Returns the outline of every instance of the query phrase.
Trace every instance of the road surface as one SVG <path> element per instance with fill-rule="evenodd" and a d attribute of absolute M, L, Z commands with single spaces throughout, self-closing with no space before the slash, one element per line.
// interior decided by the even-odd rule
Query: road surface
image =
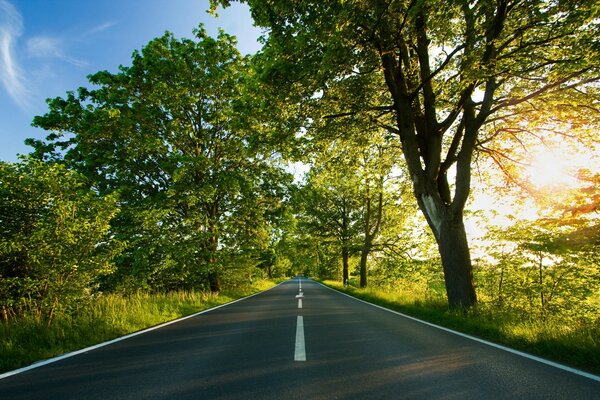
<path fill-rule="evenodd" d="M 164 327 L 42 366 L 0 379 L 0 399 L 255 399 L 570 399 L 600 399 L 600 382 L 597 377 L 579 375 L 448 332 L 350 298 L 304 278 L 296 278 L 260 294 Z"/>

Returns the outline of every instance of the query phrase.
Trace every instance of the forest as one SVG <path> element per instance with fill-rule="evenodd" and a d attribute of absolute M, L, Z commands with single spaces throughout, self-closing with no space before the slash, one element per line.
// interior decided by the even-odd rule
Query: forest
<path fill-rule="evenodd" d="M 477 313 L 523 321 L 586 337 L 596 359 L 585 361 L 600 369 L 600 130 L 600 5 L 595 1 L 439 0 L 278 1 L 246 0 L 256 25 L 265 29 L 260 52 L 244 56 L 236 49 L 236 38 L 223 31 L 211 38 L 200 24 L 191 40 L 166 33 L 137 50 L 116 72 L 100 71 L 88 77 L 89 84 L 47 101 L 49 110 L 32 121 L 47 132 L 46 140 L 27 140 L 32 150 L 18 162 L 0 162 L 0 325 L 5 331 L 25 320 L 47 330 L 59 319 L 72 318 L 104 298 L 173 293 L 220 293 L 261 281 L 302 275 L 317 279 L 402 297 L 413 304 L 432 305 L 468 319 Z M 229 5 L 229 0 L 211 0 L 212 12 Z"/>

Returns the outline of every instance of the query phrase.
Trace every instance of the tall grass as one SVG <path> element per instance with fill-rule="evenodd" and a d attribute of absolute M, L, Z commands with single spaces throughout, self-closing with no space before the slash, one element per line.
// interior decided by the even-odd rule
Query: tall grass
<path fill-rule="evenodd" d="M 500 307 L 491 303 L 482 302 L 467 312 L 450 310 L 444 297 L 438 294 L 425 296 L 419 291 L 412 292 L 410 288 L 394 290 L 375 288 L 360 289 L 352 286 L 345 288 L 340 282 L 324 281 L 326 285 L 356 297 L 427 321 L 529 353 L 594 373 L 600 375 L 600 319 L 591 320 L 571 318 L 567 315 L 553 315 L 542 318 L 538 315 L 525 315 L 521 312 L 505 307 Z"/>
<path fill-rule="evenodd" d="M 275 283 L 268 281 L 257 281 L 251 286 L 236 288 L 219 294 L 195 292 L 174 292 L 162 294 L 139 293 L 127 296 L 108 294 L 99 296 L 70 316 L 58 316 L 50 327 L 38 323 L 33 317 L 20 319 L 16 321 L 0 322 L 0 373 L 15 369 L 45 359 L 89 346 L 204 310 L 271 287 Z"/>

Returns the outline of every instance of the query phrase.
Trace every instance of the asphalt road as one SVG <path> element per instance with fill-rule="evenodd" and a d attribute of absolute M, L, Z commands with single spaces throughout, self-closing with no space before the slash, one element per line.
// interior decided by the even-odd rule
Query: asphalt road
<path fill-rule="evenodd" d="M 294 279 L 258 295 L 134 337 L 14 375 L 0 379 L 0 399 L 276 399 L 596 399 L 600 399 L 600 382 L 447 332 L 349 298 L 306 279 Z"/>

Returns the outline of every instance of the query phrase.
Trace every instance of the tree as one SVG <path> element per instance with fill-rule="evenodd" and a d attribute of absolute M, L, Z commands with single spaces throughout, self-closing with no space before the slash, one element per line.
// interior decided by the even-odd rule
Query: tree
<path fill-rule="evenodd" d="M 393 200 L 399 197 L 388 188 L 393 184 L 392 170 L 395 164 L 393 149 L 386 148 L 384 144 L 371 139 L 374 142 L 362 150 L 361 170 L 362 180 L 360 187 L 362 193 L 363 207 L 362 212 L 363 240 L 360 263 L 360 288 L 367 287 L 368 280 L 367 265 L 369 256 L 376 245 L 383 226 L 392 221 L 397 222 L 391 216 L 390 207 Z"/>
<path fill-rule="evenodd" d="M 122 248 L 109 234 L 110 222 L 118 212 L 115 196 L 101 196 L 89 189 L 85 177 L 58 164 L 47 164 L 29 159 L 19 163 L 0 163 L 0 258 L 0 304 L 3 320 L 30 313 L 39 321 L 50 325 L 58 311 L 67 312 L 94 290 L 100 276 L 112 273 L 114 265 L 112 261 Z"/>
<path fill-rule="evenodd" d="M 597 256 L 598 227 L 577 219 L 551 218 L 542 218 L 534 221 L 519 221 L 508 227 L 489 229 L 489 236 L 494 242 L 488 246 L 486 256 L 493 259 L 486 262 L 487 266 L 483 270 L 485 280 L 481 283 L 490 297 L 499 305 L 506 304 L 513 308 L 522 310 L 527 315 L 534 313 L 545 317 L 560 314 L 570 318 L 597 317 L 597 307 L 587 301 L 597 293 L 600 285 L 600 271 Z M 584 226 L 588 228 L 586 235 L 582 235 Z M 591 236 L 589 231 L 595 231 Z"/>
<path fill-rule="evenodd" d="M 342 280 L 347 283 L 349 276 L 349 260 L 354 250 L 360 230 L 360 203 L 357 196 L 356 177 L 355 172 L 347 166 L 339 165 L 337 169 L 314 169 L 309 175 L 307 184 L 302 189 L 303 214 L 301 225 L 312 234 L 315 239 L 321 241 L 334 241 L 338 246 L 342 261 Z"/>
<path fill-rule="evenodd" d="M 437 241 L 444 272 L 448 299 L 450 307 L 468 307 L 476 303 L 470 254 L 463 218 L 464 209 L 471 187 L 471 163 L 482 133 L 495 123 L 504 122 L 519 106 L 577 90 L 581 93 L 598 79 L 598 45 L 594 33 L 598 28 L 595 5 L 569 1 L 554 2 L 546 1 L 535 2 L 503 0 L 456 1 L 428 0 L 327 1 L 282 1 L 248 0 L 255 23 L 269 29 L 262 56 L 271 62 L 266 76 L 281 93 L 281 86 L 292 88 L 303 101 L 314 101 L 316 93 L 326 99 L 329 88 L 359 76 L 378 75 L 383 83 L 368 93 L 355 93 L 358 101 L 347 104 L 336 115 L 341 116 L 361 112 L 385 127 L 400 140 L 405 161 L 412 180 L 415 197 Z M 229 0 L 213 1 L 213 6 L 229 4 Z"/>
<path fill-rule="evenodd" d="M 276 199 L 284 189 L 277 188 L 289 179 L 276 164 L 270 148 L 260 140 L 260 125 L 255 116 L 255 94 L 252 89 L 253 74 L 249 58 L 242 57 L 235 47 L 235 39 L 221 31 L 216 39 L 210 38 L 201 27 L 196 32 L 196 40 L 176 39 L 169 33 L 151 41 L 141 50 L 134 53 L 131 67 L 121 67 L 117 73 L 102 71 L 88 77 L 94 89 L 80 88 L 77 93 L 69 92 L 66 97 L 49 100 L 49 113 L 35 118 L 34 124 L 51 131 L 46 142 L 30 141 L 38 158 L 57 160 L 86 175 L 101 194 L 118 194 L 122 212 L 113 225 L 116 234 L 130 244 L 119 260 L 119 276 L 126 280 L 128 276 L 156 290 L 167 290 L 185 287 L 219 290 L 224 270 L 234 256 L 246 260 L 241 265 L 260 264 L 258 238 L 266 239 L 263 231 L 271 207 L 278 207 Z"/>

